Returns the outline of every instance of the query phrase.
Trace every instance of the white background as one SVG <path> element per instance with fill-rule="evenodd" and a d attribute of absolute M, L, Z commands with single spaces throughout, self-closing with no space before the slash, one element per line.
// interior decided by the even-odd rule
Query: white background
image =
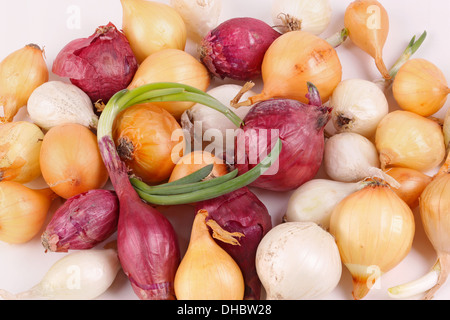
<path fill-rule="evenodd" d="M 44 46 L 49 70 L 55 57 L 65 44 L 76 38 L 90 36 L 98 26 L 106 24 L 110 21 L 120 28 L 122 19 L 122 8 L 119 0 L 16 0 L 0 2 L 0 60 L 26 44 L 33 43 Z M 450 0 L 398 0 L 394 1 L 380 0 L 388 12 L 390 19 L 390 29 L 384 52 L 384 59 L 388 67 L 394 63 L 413 35 L 419 36 L 425 29 L 428 33 L 427 39 L 414 57 L 424 58 L 436 64 L 449 80 L 450 74 L 450 61 L 448 54 L 450 47 L 448 32 L 450 25 L 448 14 L 450 10 Z M 62 257 L 64 253 L 44 253 L 38 235 L 33 240 L 25 244 L 11 245 L 0 242 L 0 288 L 16 293 L 26 290 L 37 284 L 53 263 Z M 416 234 L 411 252 L 398 266 L 382 276 L 376 287 L 364 299 L 390 299 L 385 289 L 415 279 L 425 274 L 434 264 L 436 255 L 424 233 L 416 210 Z M 343 68 L 343 79 L 360 78 L 371 80 L 380 77 L 372 59 L 349 41 L 337 49 Z M 258 18 L 271 24 L 270 6 L 272 0 L 223 0 L 224 6 L 220 22 L 232 17 L 247 16 Z M 193 211 L 190 206 L 180 206 L 161 209 L 170 219 L 178 232 L 182 250 L 185 250 L 189 237 Z M 253 189 L 270 211 L 274 224 L 278 224 L 283 216 L 290 193 L 276 193 Z M 98 299 L 137 299 L 123 273 L 119 272 L 117 279 L 107 292 Z M 351 0 L 330 0 L 333 11 L 332 21 L 328 29 L 320 36 L 327 37 L 342 28 L 344 11 Z M 351 299 L 352 283 L 348 270 L 344 267 L 341 282 L 333 292 L 324 298 L 329 299 Z M 450 299 L 450 282 L 435 295 L 435 299 Z M 442 117 L 450 103 L 449 102 L 435 115 Z M 391 109 L 397 108 L 394 100 L 388 95 Z M 189 44 L 186 50 L 193 53 L 195 47 Z M 79 11 L 79 21 L 70 20 Z M 61 200 L 56 200 L 53 209 L 62 204 Z M 259 91 L 262 84 L 258 83 L 254 90 Z M 215 80 L 211 85 L 217 85 L 223 82 Z M 20 116 L 26 117 L 26 110 L 22 110 Z M 317 177 L 326 177 L 321 170 Z M 30 186 L 39 186 L 39 179 Z M 50 79 L 59 79 L 55 75 L 51 74 Z"/>

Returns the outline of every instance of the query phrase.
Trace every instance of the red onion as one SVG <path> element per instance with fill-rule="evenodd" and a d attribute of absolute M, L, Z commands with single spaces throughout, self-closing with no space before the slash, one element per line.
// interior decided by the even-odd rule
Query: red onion
<path fill-rule="evenodd" d="M 118 199 L 114 191 L 99 189 L 94 189 L 67 199 L 65 203 L 57 209 L 41 237 L 42 243 L 45 249 L 54 252 L 66 252 L 71 249 L 79 250 L 82 249 L 89 249 L 105 240 L 116 231 L 119 215 L 119 204 Z"/>
<path fill-rule="evenodd" d="M 209 32 L 202 41 L 201 46 L 201 60 L 212 74 L 223 79 L 228 78 L 236 80 L 243 80 L 247 81 L 255 78 L 261 75 L 261 67 L 263 58 L 266 51 L 273 41 L 281 35 L 267 24 L 259 19 L 246 17 L 230 19 L 222 23 L 214 29 Z"/>
<path fill-rule="evenodd" d="M 268 171 L 253 182 L 250 186 L 275 191 L 286 191 L 295 189 L 313 178 L 317 173 L 322 162 L 324 149 L 324 128 L 330 118 L 331 108 L 323 106 L 317 88 L 308 82 L 309 93 L 307 95 L 310 104 L 305 104 L 299 101 L 288 99 L 270 99 L 255 104 L 244 119 L 245 126 L 238 133 L 236 137 L 235 162 L 240 174 L 244 173 L 253 167 L 269 152 L 274 140 L 279 136 L 283 145 L 280 156 Z"/>
<path fill-rule="evenodd" d="M 148 204 L 142 201 L 130 183 L 126 166 L 120 159 L 115 149 L 114 142 L 110 136 L 104 136 L 99 139 L 99 147 L 113 185 L 119 199 L 120 211 L 117 232 L 117 243 L 118 255 L 122 268 L 129 279 L 136 295 L 142 300 L 175 300 L 174 285 L 174 277 L 180 261 L 180 251 L 177 236 L 170 222 L 164 215 Z"/>
<path fill-rule="evenodd" d="M 97 28 L 94 34 L 87 38 L 76 39 L 68 43 L 58 54 L 53 64 L 52 72 L 62 77 L 68 77 L 72 83 L 84 91 L 91 99 L 94 102 L 101 100 L 105 103 L 118 91 L 126 88 L 131 81 L 137 69 L 138 64 L 125 35 L 121 32 L 110 22 L 105 26 L 101 26 Z"/>
<path fill-rule="evenodd" d="M 250 300 L 259 300 L 261 291 L 261 283 L 256 272 L 255 260 L 257 247 L 262 238 L 272 227 L 271 217 L 265 205 L 246 186 L 235 191 L 219 197 L 201 202 L 196 204 L 196 212 L 201 209 L 208 211 L 208 219 L 213 219 L 224 229 L 229 232 L 239 232 L 245 235 L 239 239 L 240 246 L 237 246 L 220 241 L 216 241 L 236 262 L 239 266 L 243 274 L 245 283 L 245 289 L 244 298 Z"/>

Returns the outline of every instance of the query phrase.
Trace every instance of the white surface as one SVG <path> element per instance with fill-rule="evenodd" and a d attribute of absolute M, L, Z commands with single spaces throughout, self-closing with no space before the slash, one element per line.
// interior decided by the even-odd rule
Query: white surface
<path fill-rule="evenodd" d="M 53 60 L 64 45 L 74 39 L 91 35 L 97 26 L 106 24 L 110 21 L 121 28 L 122 10 L 119 0 L 98 0 L 94 1 L 80 0 L 17 0 L 0 2 L 0 60 L 24 45 L 31 42 L 45 47 L 47 61 L 50 71 Z M 450 78 L 450 60 L 448 56 L 450 44 L 447 32 L 450 28 L 450 21 L 447 16 L 450 11 L 450 0 L 398 0 L 394 1 L 380 0 L 388 12 L 390 19 L 390 31 L 384 51 L 385 61 L 388 67 L 394 63 L 413 35 L 419 36 L 426 29 L 428 33 L 427 39 L 414 57 L 426 58 L 437 65 Z M 33 240 L 25 244 L 11 245 L 0 242 L 0 288 L 16 293 L 29 289 L 38 282 L 54 262 L 62 257 L 63 253 L 44 253 L 38 235 Z M 364 299 L 390 299 L 385 289 L 415 279 L 426 273 L 435 261 L 435 253 L 424 233 L 416 210 L 416 234 L 411 252 L 399 265 L 381 277 L 380 281 Z M 371 58 L 348 41 L 337 49 L 343 68 L 343 79 L 358 77 L 370 80 L 380 77 Z M 224 6 L 220 21 L 239 16 L 249 16 L 261 19 L 271 24 L 270 7 L 270 0 L 223 0 Z M 193 211 L 189 205 L 162 209 L 173 223 L 179 235 L 181 245 L 184 252 L 189 237 Z M 290 193 L 274 193 L 262 190 L 254 190 L 266 205 L 272 215 L 274 224 L 280 223 Z M 121 271 L 114 284 L 100 299 L 137 299 L 126 278 Z M 343 27 L 343 16 L 345 8 L 351 0 L 330 0 L 333 10 L 333 18 L 330 26 L 322 36 L 326 37 Z M 352 282 L 348 270 L 344 267 L 340 285 L 325 299 L 344 299 L 351 300 Z M 450 299 L 450 283 L 446 283 L 436 295 L 434 299 Z M 391 96 L 387 95 L 392 110 L 397 107 Z M 442 117 L 450 102 L 436 115 Z M 60 200 L 55 200 L 54 208 L 61 204 Z M 260 83 L 253 89 L 258 92 L 261 88 Z M 26 110 L 21 109 L 21 116 L 26 116 Z M 186 51 L 193 51 L 193 46 L 189 45 Z M 223 82 L 214 80 L 212 86 Z M 50 79 L 57 79 L 56 75 L 51 75 Z M 321 171 L 317 177 L 325 177 Z M 38 180 L 34 185 L 40 185 Z"/>

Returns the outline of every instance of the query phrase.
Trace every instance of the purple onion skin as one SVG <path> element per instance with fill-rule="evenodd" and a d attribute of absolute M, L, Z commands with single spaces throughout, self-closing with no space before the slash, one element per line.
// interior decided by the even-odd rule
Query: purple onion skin
<path fill-rule="evenodd" d="M 106 104 L 111 97 L 117 92 L 127 87 L 138 68 L 138 64 L 133 52 L 125 35 L 121 32 L 110 22 L 108 25 L 98 27 L 93 35 L 87 38 L 76 39 L 68 43 L 58 54 L 52 66 L 52 72 L 60 76 L 69 78 L 72 83 L 81 89 L 91 98 L 92 102 L 96 102 L 100 100 Z"/>
<path fill-rule="evenodd" d="M 310 105 L 296 100 L 286 99 L 271 99 L 255 104 L 244 119 L 245 126 L 238 133 L 236 139 L 236 147 L 235 164 L 240 174 L 247 172 L 262 160 L 256 155 L 256 159 L 249 159 L 249 155 L 266 150 L 262 154 L 270 152 L 272 143 L 277 138 L 274 134 L 267 139 L 267 143 L 263 142 L 258 148 L 258 141 L 263 141 L 264 131 L 257 131 L 261 129 L 267 129 L 270 134 L 272 128 L 279 130 L 279 136 L 282 141 L 282 149 L 279 157 L 267 172 L 256 179 L 250 186 L 273 191 L 289 191 L 297 188 L 314 177 L 320 168 L 323 159 L 324 145 L 324 128 L 330 118 L 331 108 L 323 106 L 317 92 L 309 92 Z"/>
<path fill-rule="evenodd" d="M 239 239 L 240 246 L 225 243 L 221 241 L 216 241 L 236 262 L 239 266 L 243 274 L 245 285 L 244 299 L 249 300 L 259 300 L 261 292 L 261 283 L 257 275 L 255 262 L 256 256 L 256 250 L 262 238 L 272 227 L 271 217 L 265 205 L 246 186 L 235 191 L 219 197 L 201 202 L 196 204 L 196 212 L 201 209 L 208 210 L 208 219 L 213 219 L 224 229 L 229 232 L 239 232 L 245 235 Z"/>
<path fill-rule="evenodd" d="M 141 199 L 130 183 L 126 166 L 120 159 L 116 152 L 114 143 L 110 137 L 103 137 L 99 143 L 100 152 L 110 175 L 111 181 L 119 199 L 120 211 L 117 232 L 117 245 L 118 255 L 123 271 L 127 276 L 135 293 L 140 300 L 175 300 L 174 282 L 175 274 L 181 260 L 178 238 L 173 227 L 168 219 L 161 213 Z"/>
<path fill-rule="evenodd" d="M 276 38 L 278 38 L 281 34 L 262 21 L 258 19 L 246 17 L 240 18 L 232 18 L 222 23 L 208 33 L 202 41 L 201 46 L 201 57 L 200 59 L 203 63 L 213 75 L 222 79 L 227 78 L 245 81 L 252 80 L 261 75 L 261 67 L 264 55 L 268 48 Z"/>
<path fill-rule="evenodd" d="M 72 197 L 66 200 L 62 206 L 57 209 L 41 237 L 42 243 L 45 249 L 54 252 L 66 252 L 69 250 L 75 250 L 90 249 L 110 237 L 117 229 L 119 214 L 119 204 L 118 199 L 114 191 L 99 189 L 94 189 Z"/>

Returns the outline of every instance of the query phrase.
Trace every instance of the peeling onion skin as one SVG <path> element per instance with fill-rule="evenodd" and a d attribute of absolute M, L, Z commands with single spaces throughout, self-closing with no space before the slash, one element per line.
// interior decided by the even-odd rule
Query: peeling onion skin
<path fill-rule="evenodd" d="M 256 250 L 262 238 L 272 227 L 271 217 L 266 207 L 250 189 L 244 187 L 231 193 L 212 199 L 197 203 L 195 212 L 205 209 L 208 213 L 208 219 L 212 219 L 218 223 L 223 229 L 231 233 L 236 232 L 244 233 L 244 237 L 239 239 L 240 246 L 230 244 L 220 241 L 216 241 L 236 262 L 240 267 L 244 277 L 245 287 L 244 300 L 259 300 L 261 292 L 261 283 L 257 275 L 255 262 L 256 254 Z"/>
<path fill-rule="evenodd" d="M 245 126 L 237 134 L 235 151 L 236 165 L 240 174 L 245 173 L 257 164 L 261 159 L 252 159 L 252 154 L 264 154 L 264 150 L 258 150 L 258 142 L 259 138 L 257 133 L 259 129 L 267 129 L 268 134 L 274 129 L 278 129 L 280 138 L 283 146 L 279 157 L 269 170 L 249 185 L 251 186 L 274 191 L 289 191 L 297 188 L 314 177 L 318 171 L 322 162 L 324 150 L 324 128 L 330 118 L 331 108 L 322 106 L 320 102 L 308 105 L 296 100 L 286 99 L 271 99 L 255 104 L 244 119 Z M 271 140 L 278 138 L 274 135 L 267 137 L 266 150 L 271 151 Z M 244 143 L 244 147 L 239 145 Z"/>
<path fill-rule="evenodd" d="M 124 34 L 120 32 L 111 22 L 107 25 L 98 27 L 90 37 L 77 39 L 70 42 L 59 52 L 53 64 L 52 68 L 52 72 L 62 77 L 68 77 L 72 83 L 84 91 L 91 99 L 93 103 L 101 99 L 105 104 L 117 92 L 127 87 L 131 81 L 138 67 L 136 58 L 132 51 L 128 41 Z"/>
<path fill-rule="evenodd" d="M 213 75 L 222 79 L 228 78 L 236 80 L 249 81 L 261 75 L 261 67 L 265 52 L 275 39 L 282 35 L 273 29 L 266 23 L 258 19 L 247 17 L 229 19 L 222 23 L 206 35 L 201 42 L 200 55 L 200 59 L 203 63 Z"/>

